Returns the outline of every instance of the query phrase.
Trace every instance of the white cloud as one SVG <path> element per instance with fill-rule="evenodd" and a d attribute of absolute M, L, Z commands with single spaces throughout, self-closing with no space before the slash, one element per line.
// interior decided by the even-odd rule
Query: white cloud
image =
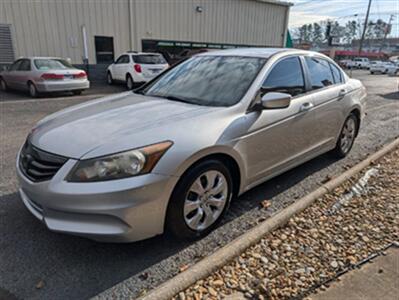
<path fill-rule="evenodd" d="M 306 24 L 320 21 L 329 19 L 334 17 L 328 15 L 316 14 L 307 12 L 299 11 L 291 11 L 289 19 L 289 27 L 298 27 L 304 24 Z"/>

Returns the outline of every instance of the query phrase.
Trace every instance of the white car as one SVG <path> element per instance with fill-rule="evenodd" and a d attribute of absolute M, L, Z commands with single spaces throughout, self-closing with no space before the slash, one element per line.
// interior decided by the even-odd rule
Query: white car
<path fill-rule="evenodd" d="M 137 84 L 146 82 L 152 79 L 163 71 L 167 69 L 169 65 L 163 56 L 158 53 L 148 53 L 129 51 L 119 56 L 117 60 L 108 67 L 107 72 L 107 80 L 108 84 L 113 84 L 115 81 L 124 82 L 129 90 L 133 88 Z"/>
<path fill-rule="evenodd" d="M 370 73 L 373 74 L 378 73 L 385 74 L 390 73 L 395 74 L 393 73 L 397 72 L 398 67 L 393 63 L 391 62 L 377 62 L 377 63 L 370 66 Z"/>
<path fill-rule="evenodd" d="M 387 63 L 385 73 L 391 75 L 397 75 L 399 72 L 399 62 L 392 62 L 388 64 Z"/>
<path fill-rule="evenodd" d="M 369 67 L 370 62 L 368 58 L 362 58 L 358 57 L 360 58 L 355 58 L 353 61 L 353 65 L 351 67 L 362 69 L 368 69 Z"/>

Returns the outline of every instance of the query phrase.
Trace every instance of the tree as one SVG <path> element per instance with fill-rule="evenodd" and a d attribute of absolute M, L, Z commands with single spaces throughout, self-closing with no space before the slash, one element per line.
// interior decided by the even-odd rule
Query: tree
<path fill-rule="evenodd" d="M 381 39 L 384 37 L 386 28 L 387 28 L 388 24 L 382 20 L 380 19 L 378 19 L 376 23 L 375 23 L 373 28 L 374 32 L 375 39 L 376 38 Z"/>
<path fill-rule="evenodd" d="M 358 33 L 358 28 L 359 30 L 358 23 L 354 20 L 350 21 L 348 21 L 345 26 L 344 33 L 344 40 L 346 44 L 351 44 L 352 40 L 356 38 Z"/>
<path fill-rule="evenodd" d="M 322 43 L 324 39 L 322 26 L 318 23 L 313 23 L 312 41 L 314 45 L 320 46 Z"/>

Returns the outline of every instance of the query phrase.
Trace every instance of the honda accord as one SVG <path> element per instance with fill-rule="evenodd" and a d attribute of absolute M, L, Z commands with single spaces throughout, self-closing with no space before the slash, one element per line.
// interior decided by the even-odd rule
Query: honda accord
<path fill-rule="evenodd" d="M 302 50 L 249 48 L 225 50 L 198 54 L 166 70 L 137 90 L 114 95 L 70 107 L 44 118 L 32 129 L 18 155 L 17 164 L 21 199 L 29 211 L 53 231 L 82 236 L 101 241 L 126 242 L 144 239 L 169 231 L 180 238 L 197 238 L 205 235 L 215 228 L 227 210 L 232 199 L 273 177 L 326 152 L 343 158 L 348 154 L 358 133 L 363 115 L 366 92 L 360 81 L 349 78 L 333 60 L 321 54 Z"/>

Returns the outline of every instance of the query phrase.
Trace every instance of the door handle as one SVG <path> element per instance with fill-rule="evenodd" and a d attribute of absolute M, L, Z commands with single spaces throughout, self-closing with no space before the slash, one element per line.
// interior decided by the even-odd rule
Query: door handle
<path fill-rule="evenodd" d="M 348 92 L 346 89 L 341 89 L 338 95 L 340 101 Z"/>
<path fill-rule="evenodd" d="M 315 106 L 312 104 L 314 103 L 308 102 L 304 103 L 303 103 L 300 108 L 300 112 L 304 112 L 308 111 Z"/>

